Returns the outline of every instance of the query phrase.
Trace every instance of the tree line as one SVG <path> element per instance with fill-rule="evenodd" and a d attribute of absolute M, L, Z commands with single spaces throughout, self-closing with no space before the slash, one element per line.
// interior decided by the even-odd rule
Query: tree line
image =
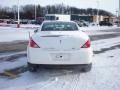
<path fill-rule="evenodd" d="M 91 8 L 85 9 L 81 9 L 74 7 L 68 6 L 61 4 L 58 4 L 54 5 L 50 5 L 44 6 L 44 7 L 40 5 L 36 5 L 36 10 L 37 14 L 36 12 L 37 16 L 36 14 L 37 17 L 42 17 L 46 15 L 44 14 L 74 14 L 89 15 L 97 15 L 98 10 L 96 9 Z M 1 7 L 0 5 L 0 19 L 17 19 L 17 6 L 7 7 Z M 23 19 L 34 19 L 35 17 L 35 5 L 23 5 L 25 6 L 20 6 L 20 18 Z M 113 16 L 113 14 L 107 11 L 103 10 L 100 9 L 99 11 L 99 15 L 108 16 Z"/>

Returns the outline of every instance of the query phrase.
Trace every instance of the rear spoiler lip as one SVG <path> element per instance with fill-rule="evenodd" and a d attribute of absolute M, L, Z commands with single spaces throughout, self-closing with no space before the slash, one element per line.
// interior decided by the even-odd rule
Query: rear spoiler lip
<path fill-rule="evenodd" d="M 43 36 L 40 37 L 57 37 L 66 36 L 64 35 L 47 35 Z"/>

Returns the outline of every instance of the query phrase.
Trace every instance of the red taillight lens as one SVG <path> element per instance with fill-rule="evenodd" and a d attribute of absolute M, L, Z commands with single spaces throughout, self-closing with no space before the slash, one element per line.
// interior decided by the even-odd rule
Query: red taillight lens
<path fill-rule="evenodd" d="M 91 41 L 89 40 L 80 48 L 89 48 L 91 45 Z"/>
<path fill-rule="evenodd" d="M 30 42 L 30 47 L 35 48 L 40 48 L 33 40 L 31 37 Z"/>

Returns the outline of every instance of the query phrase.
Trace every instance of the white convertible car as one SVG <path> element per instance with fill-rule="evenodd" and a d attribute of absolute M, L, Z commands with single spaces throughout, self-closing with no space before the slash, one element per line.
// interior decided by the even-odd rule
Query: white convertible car
<path fill-rule="evenodd" d="M 40 67 L 46 66 L 50 66 L 55 68 L 55 66 L 61 66 L 59 67 L 68 66 L 80 66 L 81 68 L 81 70 L 86 71 L 86 72 L 91 70 L 92 64 L 92 60 L 93 52 L 91 46 L 90 38 L 83 32 L 79 30 L 78 26 L 75 22 L 71 21 L 44 21 L 41 26 L 36 32 L 30 39 L 29 44 L 27 50 L 28 66 L 29 70 L 33 72 L 34 71 L 38 71 L 36 70 Z"/>

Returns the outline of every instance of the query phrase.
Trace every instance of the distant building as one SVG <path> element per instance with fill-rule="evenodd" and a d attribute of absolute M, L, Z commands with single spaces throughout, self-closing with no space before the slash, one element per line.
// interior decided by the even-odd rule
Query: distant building
<path fill-rule="evenodd" d="M 75 21 L 74 20 L 80 21 L 81 20 L 91 22 L 93 22 L 93 16 L 84 15 L 80 15 L 72 14 L 71 16 L 71 20 Z"/>
<path fill-rule="evenodd" d="M 85 15 L 73 14 L 69 15 L 63 14 L 48 14 L 45 16 L 45 20 L 67 20 L 78 21 L 83 20 L 81 21 L 93 22 L 97 22 L 97 15 L 92 16 L 94 15 Z M 114 22 L 115 17 L 109 16 L 99 16 L 99 21 L 105 21 Z"/>
<path fill-rule="evenodd" d="M 99 16 L 99 21 L 103 21 L 114 22 L 115 18 L 116 17 L 110 16 Z M 96 22 L 97 20 L 97 16 L 93 16 L 93 22 Z"/>

